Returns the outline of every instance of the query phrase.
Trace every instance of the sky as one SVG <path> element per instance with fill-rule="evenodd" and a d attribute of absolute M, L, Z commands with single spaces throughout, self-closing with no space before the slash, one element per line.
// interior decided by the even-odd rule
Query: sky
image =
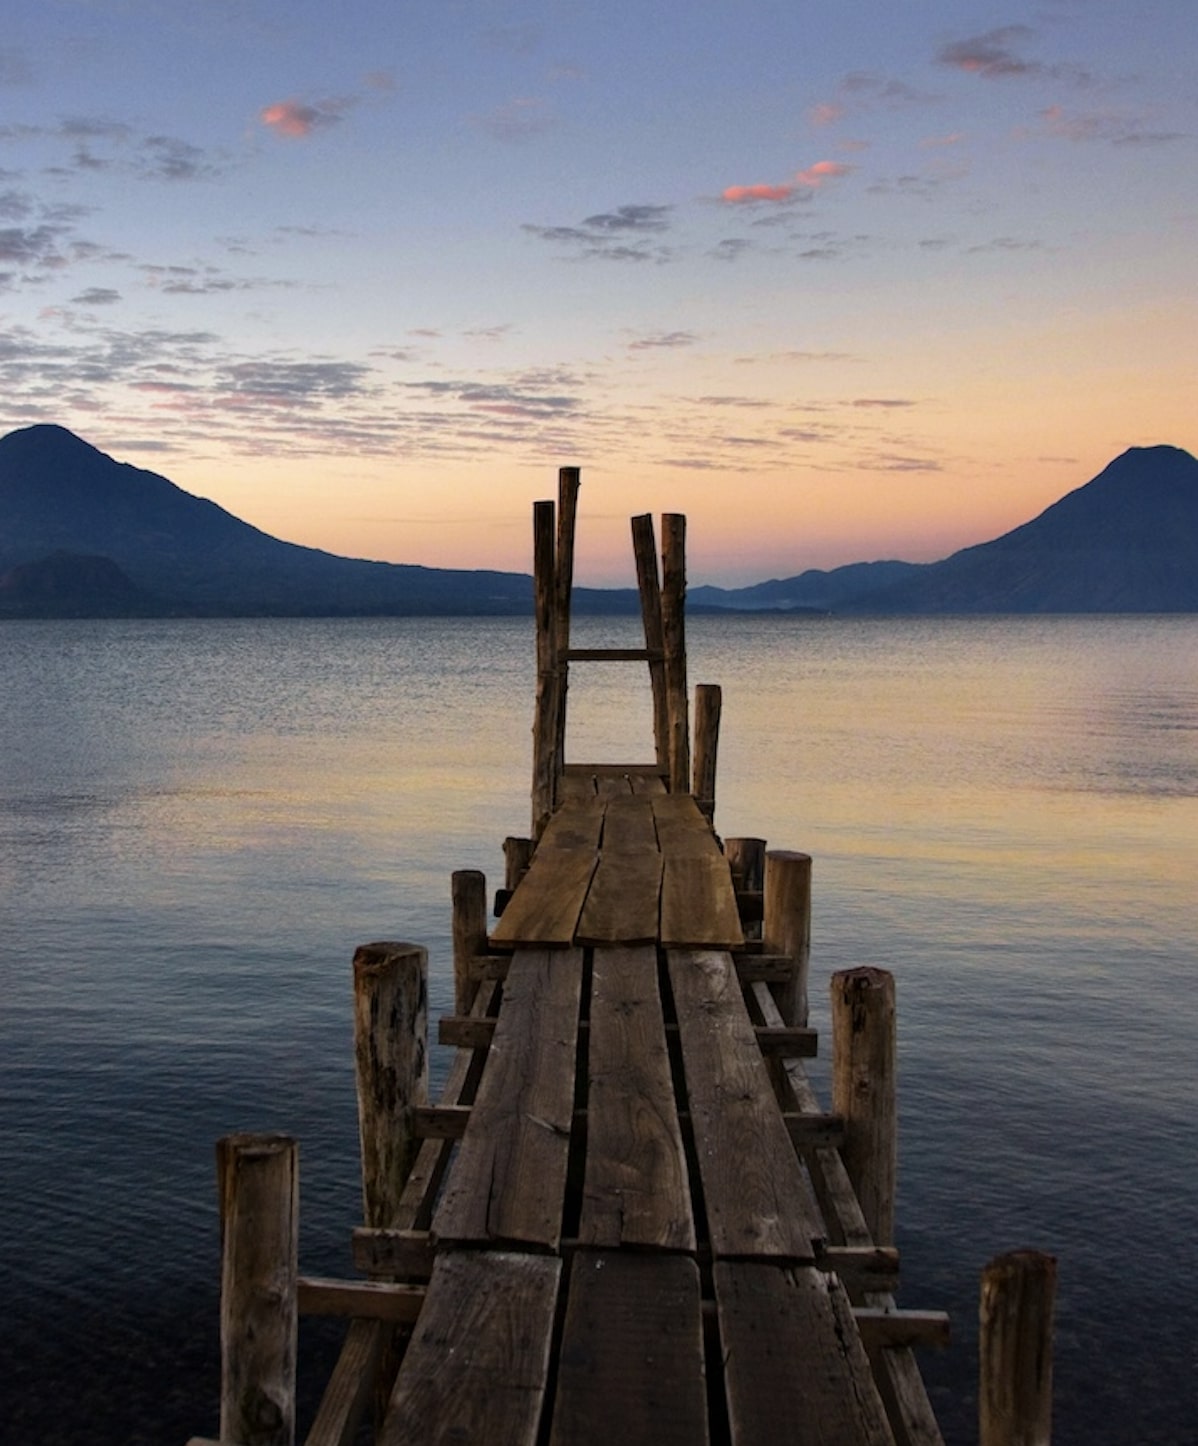
<path fill-rule="evenodd" d="M 348 555 L 438 566 L 531 570 L 530 502 L 554 494 L 559 465 L 582 467 L 577 580 L 619 586 L 633 579 L 627 519 L 635 512 L 686 512 L 690 582 L 735 585 L 878 557 L 930 561 L 1026 522 L 1130 446 L 1168 443 L 1198 451 L 1198 30 L 1191 0 L 852 0 L 819 8 L 796 0 L 642 0 L 623 6 L 547 0 L 40 0 L 9 8 L 0 45 L 0 433 L 41 422 L 60 423 L 117 458 L 156 471 L 278 537 Z"/>

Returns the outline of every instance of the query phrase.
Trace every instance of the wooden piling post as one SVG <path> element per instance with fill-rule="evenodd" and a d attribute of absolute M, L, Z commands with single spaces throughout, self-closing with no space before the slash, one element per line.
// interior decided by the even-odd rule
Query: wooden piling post
<path fill-rule="evenodd" d="M 1048 1446 L 1051 1441 L 1053 1320 L 1057 1267 L 1055 1257 L 1032 1250 L 1020 1250 L 991 1259 L 982 1274 L 980 1300 L 979 1381 L 979 1446 Z"/>
<path fill-rule="evenodd" d="M 554 746 L 555 796 L 556 802 L 556 777 L 560 775 L 564 765 L 568 683 L 568 667 L 567 654 L 570 644 L 572 592 L 577 505 L 581 476 L 579 467 L 560 467 L 559 481 L 554 586 L 554 629 L 557 677 L 556 696 L 557 715 Z"/>
<path fill-rule="evenodd" d="M 806 1026 L 808 1019 L 808 999 L 812 890 L 812 860 L 809 854 L 794 851 L 770 850 L 765 853 L 762 940 L 763 953 L 784 955 L 794 961 L 790 980 L 772 987 L 784 1020 L 789 1025 Z"/>
<path fill-rule="evenodd" d="M 556 584 L 555 549 L 555 510 L 553 501 L 534 502 L 534 602 L 536 633 L 536 689 L 533 734 L 532 829 L 533 837 L 538 839 L 554 808 L 556 776 L 560 770 L 556 752 L 559 719 L 555 606 Z"/>
<path fill-rule="evenodd" d="M 709 819 L 714 817 L 717 760 L 722 700 L 722 691 L 718 684 L 697 684 L 695 691 L 693 782 L 692 792 L 699 807 Z"/>
<path fill-rule="evenodd" d="M 488 910 L 485 874 L 476 870 L 458 870 L 451 875 L 452 928 L 455 993 L 455 1013 L 460 1016 L 468 1014 L 478 990 L 478 980 L 471 977 L 471 962 L 478 955 L 486 952 Z"/>
<path fill-rule="evenodd" d="M 529 865 L 533 850 L 532 840 L 527 838 L 512 836 L 504 838 L 503 847 L 505 866 L 504 888 L 510 892 L 516 889 Z"/>
<path fill-rule="evenodd" d="M 669 771 L 669 715 L 664 654 L 664 639 L 661 592 L 656 545 L 652 516 L 648 513 L 631 518 L 631 528 L 646 649 L 651 653 L 649 667 L 653 712 L 653 726 L 657 766 Z"/>
<path fill-rule="evenodd" d="M 685 551 L 686 519 L 683 514 L 664 514 L 662 520 L 662 586 L 661 595 L 668 719 L 670 792 L 687 793 L 691 784 L 688 701 L 685 631 L 685 604 L 686 582 Z"/>
<path fill-rule="evenodd" d="M 832 1109 L 846 1121 L 842 1157 L 875 1245 L 893 1245 L 897 1148 L 895 985 L 892 974 L 877 967 L 862 967 L 834 973 L 830 984 L 833 1046 L 832 1069 Z"/>
<path fill-rule="evenodd" d="M 294 1139 L 280 1135 L 235 1134 L 218 1140 L 216 1150 L 222 1249 L 220 1330 L 221 1346 L 220 1438 L 244 1446 L 292 1446 L 295 1436 L 298 1246 L 298 1148 Z"/>
<path fill-rule="evenodd" d="M 427 952 L 423 947 L 407 943 L 385 942 L 359 946 L 353 957 L 355 1008 L 355 1052 L 365 1224 L 369 1227 L 390 1228 L 419 1144 L 413 1125 L 413 1110 L 428 1103 Z"/>

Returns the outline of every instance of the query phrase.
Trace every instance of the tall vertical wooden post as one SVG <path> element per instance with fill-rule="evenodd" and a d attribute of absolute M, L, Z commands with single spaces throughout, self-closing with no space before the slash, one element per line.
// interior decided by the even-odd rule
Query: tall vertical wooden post
<path fill-rule="evenodd" d="M 646 650 L 652 654 L 649 664 L 653 712 L 653 728 L 657 766 L 668 773 L 669 767 L 669 716 L 664 649 L 661 590 L 655 536 L 651 514 L 641 514 L 630 519 Z"/>
<path fill-rule="evenodd" d="M 216 1149 L 222 1249 L 221 1290 L 221 1383 L 220 1438 L 246 1446 L 292 1446 L 295 1436 L 298 1246 L 298 1147 L 293 1139 L 279 1135 L 236 1134 L 219 1140 Z"/>
<path fill-rule="evenodd" d="M 831 981 L 833 1051 L 832 1066 L 832 1108 L 845 1119 L 845 1138 L 841 1154 L 875 1244 L 893 1245 L 897 1154 L 896 1027 L 894 978 L 889 972 L 872 966 L 837 972 Z"/>
<path fill-rule="evenodd" d="M 554 627 L 557 677 L 557 716 L 554 750 L 555 785 L 564 765 L 568 683 L 568 663 L 566 655 L 570 645 L 571 611 L 577 504 L 580 482 L 580 468 L 563 466 L 559 470 L 554 599 Z"/>
<path fill-rule="evenodd" d="M 765 855 L 762 940 L 763 953 L 787 956 L 794 962 L 791 977 L 787 982 L 771 986 L 785 1022 L 789 1025 L 806 1026 L 808 1018 L 808 998 L 812 889 L 812 860 L 810 854 L 770 849 Z"/>
<path fill-rule="evenodd" d="M 670 792 L 686 793 L 691 785 L 685 623 L 686 570 L 685 563 L 686 517 L 681 514 L 664 514 L 662 520 L 662 612 L 668 716 Z"/>
<path fill-rule="evenodd" d="M 476 870 L 459 870 L 451 874 L 452 930 L 455 991 L 455 1014 L 462 1015 L 470 1013 L 480 982 L 471 976 L 471 964 L 475 957 L 486 952 L 488 907 L 485 874 Z"/>
<path fill-rule="evenodd" d="M 983 1271 L 980 1300 L 979 1381 L 979 1446 L 1048 1446 L 1051 1440 L 1052 1392 L 1053 1318 L 1057 1269 L 1055 1257 L 1023 1249 L 992 1259 Z"/>
<path fill-rule="evenodd" d="M 724 839 L 724 852 L 730 868 L 746 939 L 762 937 L 762 902 L 766 849 L 766 840 L 753 837 L 730 837 Z M 743 898 L 745 894 L 758 896 L 751 902 Z"/>
<path fill-rule="evenodd" d="M 509 836 L 504 839 L 503 846 L 505 866 L 504 888 L 510 892 L 516 889 L 530 863 L 532 852 L 532 840 L 523 837 Z"/>
<path fill-rule="evenodd" d="M 538 840 L 553 809 L 558 762 L 554 755 L 558 726 L 556 634 L 554 604 L 555 600 L 555 539 L 554 506 L 553 501 L 534 502 L 534 601 L 536 636 L 536 691 L 533 733 L 532 829 L 533 838 Z"/>
<path fill-rule="evenodd" d="M 423 947 L 409 943 L 384 942 L 359 946 L 353 957 L 356 1068 L 365 1224 L 372 1228 L 392 1227 L 402 1191 L 419 1146 L 412 1123 L 413 1108 L 428 1103 L 427 984 L 427 952 Z"/>
<path fill-rule="evenodd" d="M 694 749 L 694 770 L 692 792 L 700 808 L 709 819 L 714 817 L 716 773 L 720 722 L 722 706 L 722 691 L 718 684 L 697 684 L 695 691 Z"/>

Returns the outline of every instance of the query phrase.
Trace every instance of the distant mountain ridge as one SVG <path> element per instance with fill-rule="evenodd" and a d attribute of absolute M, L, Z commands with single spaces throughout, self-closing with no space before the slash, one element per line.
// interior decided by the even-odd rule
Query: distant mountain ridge
<path fill-rule="evenodd" d="M 292 616 L 529 614 L 533 585 L 528 574 L 444 569 L 350 559 L 276 539 L 159 475 L 116 461 L 61 427 L 41 424 L 0 437 L 0 616 L 275 615 Z M 836 613 L 1151 612 L 1198 611 L 1198 459 L 1174 446 L 1130 448 L 1094 478 L 1013 531 L 929 565 L 894 561 L 858 563 L 734 589 L 692 586 L 688 600 L 695 610 L 819 611 Z M 630 613 L 639 610 L 635 590 L 574 589 L 579 613 Z"/>
<path fill-rule="evenodd" d="M 115 461 L 62 427 L 41 424 L 0 437 L 0 574 L 62 553 L 108 558 L 138 591 L 158 598 L 161 612 L 212 615 L 528 614 L 532 607 L 532 579 L 520 573 L 439 569 L 345 558 L 271 537 L 210 501 L 192 495 L 158 474 Z M 583 590 L 583 607 L 633 607 L 633 596 Z M 8 602 L 0 594 L 0 611 L 29 611 L 15 605 L 10 587 Z"/>
<path fill-rule="evenodd" d="M 990 542 L 974 545 L 931 565 L 896 562 L 853 564 L 826 572 L 815 570 L 737 590 L 696 587 L 689 595 L 711 609 L 813 608 L 839 613 L 876 614 L 1156 612 L 1198 612 L 1198 460 L 1182 449 L 1164 445 L 1129 449 L 1088 483 L 1074 490 L 1032 520 Z"/>

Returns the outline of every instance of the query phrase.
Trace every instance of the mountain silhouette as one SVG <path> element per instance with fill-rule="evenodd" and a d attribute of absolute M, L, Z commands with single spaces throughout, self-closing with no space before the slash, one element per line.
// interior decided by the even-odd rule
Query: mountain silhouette
<path fill-rule="evenodd" d="M 276 539 L 155 473 L 116 461 L 60 426 L 37 425 L 0 437 L 0 616 L 276 615 L 280 616 L 528 614 L 532 606 L 532 582 L 527 574 L 443 569 L 351 559 Z M 816 609 L 838 613 L 1151 612 L 1198 611 L 1198 459 L 1173 446 L 1129 449 L 1096 477 L 1015 530 L 935 563 L 875 562 L 809 572 L 740 589 L 691 588 L 690 603 L 699 609 Z M 578 612 L 628 613 L 639 610 L 635 590 L 574 589 Z"/>
<path fill-rule="evenodd" d="M 441 569 L 349 559 L 278 540 L 244 522 L 212 502 L 191 495 L 160 475 L 116 461 L 60 426 L 37 425 L 0 438 L 0 573 L 62 553 L 109 558 L 138 592 L 162 599 L 161 611 L 262 615 L 417 614 L 496 614 L 529 612 L 532 604 L 531 580 L 522 574 Z"/>
<path fill-rule="evenodd" d="M 167 610 L 162 600 L 137 588 L 110 558 L 60 551 L 38 561 L 13 567 L 0 574 L 0 616 L 22 616 L 43 618 L 160 616 Z"/>
<path fill-rule="evenodd" d="M 858 613 L 989 613 L 1198 612 L 1198 459 L 1171 445 L 1128 449 L 1088 483 L 1072 491 L 1032 520 L 992 541 L 967 548 L 939 562 L 923 566 L 899 582 L 851 598 L 837 610 Z"/>

